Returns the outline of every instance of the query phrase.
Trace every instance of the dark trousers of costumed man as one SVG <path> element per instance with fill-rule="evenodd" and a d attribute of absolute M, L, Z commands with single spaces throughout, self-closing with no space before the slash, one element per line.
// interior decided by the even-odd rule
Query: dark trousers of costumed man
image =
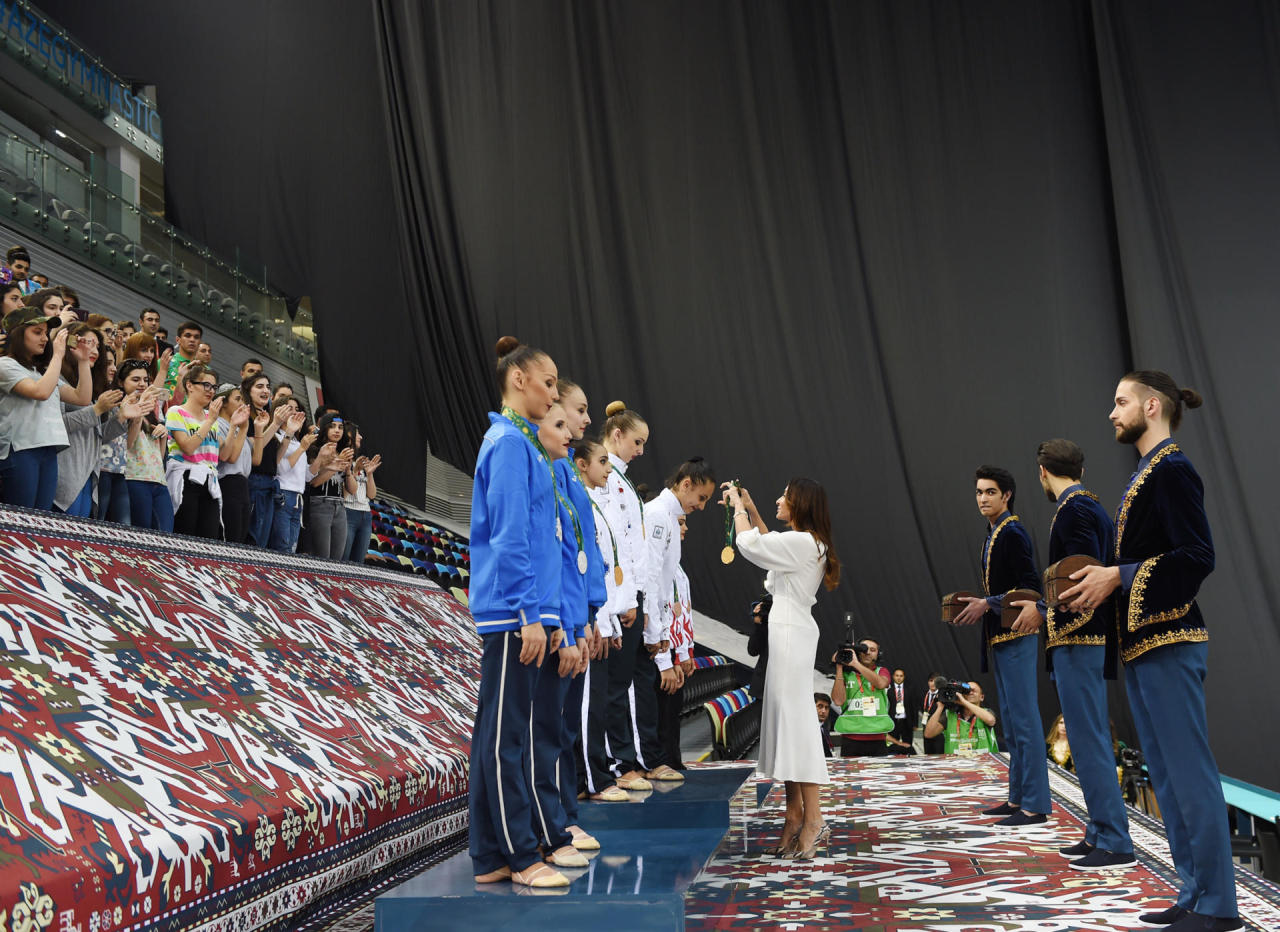
<path fill-rule="evenodd" d="M 1041 719 L 1039 715 L 1037 677 L 1040 657 L 1039 638 L 1033 633 L 1020 633 L 1002 629 L 1000 624 L 1001 602 L 1004 593 L 1021 588 L 1038 591 L 1040 580 L 1036 570 L 1030 537 L 1016 515 L 1005 512 L 990 526 L 982 555 L 984 594 L 987 598 L 988 610 L 983 619 L 984 637 L 990 656 L 989 668 L 996 680 L 999 716 L 1009 754 L 1009 802 L 1018 804 L 1023 813 L 1049 814 L 1051 804 Z M 1001 823 L 1015 826 L 1024 823 L 1020 813 L 1013 812 Z M 988 671 L 987 655 L 984 651 L 982 671 Z"/>
<path fill-rule="evenodd" d="M 1219 773 L 1209 744 L 1204 690 L 1208 636 L 1196 598 L 1199 587 L 1214 567 L 1214 551 L 1203 501 L 1203 484 L 1191 463 L 1170 438 L 1144 455 L 1119 507 L 1116 522 L 1116 558 L 1123 585 L 1115 596 L 1128 695 L 1181 885 L 1177 906 L 1204 916 L 1230 918 L 1238 915 L 1228 827 Z"/>
<path fill-rule="evenodd" d="M 1047 630 L 1046 664 L 1055 682 L 1075 768 L 1089 815 L 1083 844 L 1062 849 L 1064 855 L 1076 858 L 1070 866 L 1083 870 L 1111 868 L 1135 863 L 1124 803 L 1116 775 L 1105 679 L 1114 677 L 1115 650 L 1114 603 L 1109 601 L 1078 613 L 1041 603 Z M 1049 561 L 1054 565 L 1068 557 L 1090 557 L 1105 565 L 1114 549 L 1113 523 L 1094 495 L 1079 484 L 1048 469 L 1042 472 L 1042 483 L 1053 482 L 1061 489 L 1049 536 Z M 1079 476 L 1084 454 L 1070 441 L 1056 440 L 1040 445 L 1040 465 Z"/>

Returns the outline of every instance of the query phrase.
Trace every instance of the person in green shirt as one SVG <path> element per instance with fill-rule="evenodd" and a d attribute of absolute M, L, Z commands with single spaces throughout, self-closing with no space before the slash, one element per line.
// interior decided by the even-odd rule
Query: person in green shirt
<path fill-rule="evenodd" d="M 171 359 L 166 376 L 165 384 L 173 396 L 174 402 L 181 402 L 185 396 L 181 392 L 182 378 L 195 361 L 203 333 L 202 328 L 197 322 L 188 321 L 179 325 L 177 332 L 177 348 Z"/>
<path fill-rule="evenodd" d="M 888 749 L 886 738 L 893 728 L 887 693 L 890 677 L 888 669 L 878 665 L 880 647 L 876 641 L 864 638 L 855 648 L 852 663 L 847 667 L 838 662 L 839 655 L 833 658 L 836 668 L 831 694 L 834 704 L 840 707 L 841 713 L 832 728 L 832 734 L 839 737 L 842 756 L 885 756 Z"/>
<path fill-rule="evenodd" d="M 969 682 L 970 695 L 958 694 L 956 704 L 937 703 L 924 729 L 924 738 L 929 739 L 942 735 L 945 742 L 944 753 L 949 754 L 997 750 L 994 728 L 996 721 L 995 714 L 981 705 L 985 697 L 979 683 Z"/>

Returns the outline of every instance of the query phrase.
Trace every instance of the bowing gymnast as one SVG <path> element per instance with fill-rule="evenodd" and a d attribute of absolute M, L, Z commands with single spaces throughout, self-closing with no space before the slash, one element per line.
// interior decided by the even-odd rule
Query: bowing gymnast
<path fill-rule="evenodd" d="M 1240 928 L 1225 803 L 1218 771 L 1208 739 L 1204 686 L 1207 669 L 1207 630 L 1197 599 L 1198 589 L 1214 567 L 1214 550 L 1205 508 L 1203 483 L 1191 462 L 1170 436 L 1180 424 L 1184 406 L 1197 409 L 1203 401 L 1195 390 L 1180 388 L 1166 372 L 1145 370 L 1128 373 L 1117 386 L 1111 419 L 1118 442 L 1135 445 L 1140 458 L 1116 514 L 1115 547 L 1110 567 L 1089 567 L 1072 576 L 1080 581 L 1062 594 L 1076 612 L 1099 606 L 1114 593 L 1127 692 L 1181 884 L 1176 904 L 1164 910 L 1141 915 L 1141 921 L 1177 932 L 1225 932 Z"/>

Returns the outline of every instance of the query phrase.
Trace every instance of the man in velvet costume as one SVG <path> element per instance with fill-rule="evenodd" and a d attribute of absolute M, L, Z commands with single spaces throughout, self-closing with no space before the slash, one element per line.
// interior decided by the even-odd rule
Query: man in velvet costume
<path fill-rule="evenodd" d="M 1141 457 L 1118 509 L 1115 524 L 1116 541 L 1112 566 L 1088 568 L 1073 576 L 1081 581 L 1065 592 L 1073 612 L 1092 608 L 1115 592 L 1118 632 L 1129 698 L 1181 885 L 1175 906 L 1141 916 L 1142 921 L 1178 932 L 1224 932 L 1240 928 L 1225 806 L 1218 770 L 1208 741 L 1204 691 L 1208 633 L 1195 595 L 1214 566 L 1214 552 L 1203 501 L 1203 483 L 1189 460 L 1170 436 L 1180 423 L 1183 405 L 1199 408 L 1201 397 L 1162 372 L 1146 370 L 1128 374 L 1118 385 L 1111 419 L 1119 442 L 1134 443 Z"/>
<path fill-rule="evenodd" d="M 1114 600 L 1110 599 L 1076 614 L 1041 601 L 1037 607 L 1047 625 L 1046 666 L 1055 681 L 1075 767 L 1089 815 L 1084 841 L 1060 850 L 1073 869 L 1088 871 L 1128 868 L 1136 864 L 1122 794 L 1117 780 L 1110 731 L 1105 679 L 1115 679 Z M 1037 451 L 1040 485 L 1057 507 L 1050 526 L 1048 560 L 1051 565 L 1070 556 L 1089 556 L 1106 565 L 1114 552 L 1114 527 L 1095 495 L 1082 486 L 1084 456 L 1079 446 L 1065 438 L 1042 442 Z"/>
<path fill-rule="evenodd" d="M 1034 620 L 1039 617 L 1034 601 L 1026 603 L 1014 629 L 1002 629 L 1000 621 L 1003 595 L 1020 587 L 1038 591 L 1040 585 L 1031 539 L 1017 516 L 1011 513 L 1017 484 L 1006 469 L 982 465 L 975 474 L 975 490 L 979 511 L 988 522 L 988 533 L 982 550 L 983 598 L 972 598 L 955 620 L 958 625 L 982 624 L 983 649 L 982 672 L 993 671 L 997 688 L 998 711 L 1009 755 L 1009 801 L 984 813 L 1005 816 L 997 825 L 1012 828 L 1045 823 L 1052 808 L 1038 702 L 1037 679 L 1039 644 Z"/>

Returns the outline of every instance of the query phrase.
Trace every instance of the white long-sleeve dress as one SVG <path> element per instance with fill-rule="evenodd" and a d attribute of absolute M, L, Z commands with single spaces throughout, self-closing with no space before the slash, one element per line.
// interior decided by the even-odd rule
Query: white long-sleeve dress
<path fill-rule="evenodd" d="M 819 632 L 810 612 L 825 571 L 825 549 L 808 532 L 790 531 L 762 534 L 753 528 L 736 536 L 738 549 L 748 561 L 768 571 L 764 587 L 774 596 L 768 622 L 769 661 L 766 673 L 764 706 L 762 710 L 758 773 L 774 780 L 825 784 L 829 779 L 812 696 L 812 686 Z"/>

